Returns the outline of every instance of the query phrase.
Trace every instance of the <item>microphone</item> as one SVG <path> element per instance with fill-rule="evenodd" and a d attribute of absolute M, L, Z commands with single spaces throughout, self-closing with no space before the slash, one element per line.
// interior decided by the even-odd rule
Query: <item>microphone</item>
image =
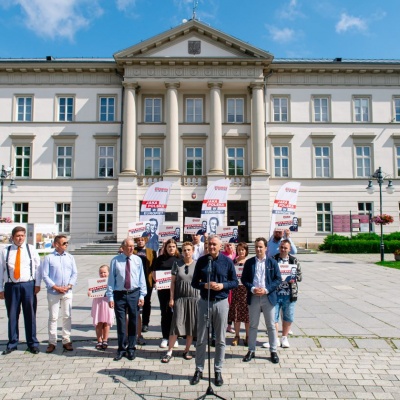
<path fill-rule="evenodd" d="M 213 257 L 210 255 L 208 255 L 208 267 L 207 272 L 211 274 L 212 269 L 212 265 Z"/>

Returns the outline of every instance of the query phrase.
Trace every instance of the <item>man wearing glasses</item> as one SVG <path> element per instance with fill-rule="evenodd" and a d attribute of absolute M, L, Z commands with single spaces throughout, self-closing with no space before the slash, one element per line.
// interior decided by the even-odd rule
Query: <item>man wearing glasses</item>
<path fill-rule="evenodd" d="M 54 252 L 46 256 L 43 262 L 42 270 L 43 278 L 47 288 L 47 294 L 49 314 L 48 326 L 49 342 L 46 353 L 51 353 L 55 350 L 57 343 L 57 324 L 60 302 L 63 322 L 62 331 L 62 341 L 64 350 L 69 351 L 73 351 L 72 343 L 70 338 L 71 332 L 72 289 L 77 280 L 77 269 L 74 258 L 71 254 L 67 253 L 66 249 L 68 245 L 67 237 L 63 235 L 57 235 L 54 240 Z"/>

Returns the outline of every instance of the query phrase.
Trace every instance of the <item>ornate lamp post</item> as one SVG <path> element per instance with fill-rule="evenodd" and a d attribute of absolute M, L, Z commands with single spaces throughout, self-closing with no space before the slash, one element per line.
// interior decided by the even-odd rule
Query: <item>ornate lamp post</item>
<path fill-rule="evenodd" d="M 382 185 L 386 179 L 388 181 L 388 185 L 386 188 L 386 192 L 389 194 L 393 194 L 395 190 L 392 180 L 388 176 L 383 174 L 380 166 L 371 177 L 375 178 L 379 186 L 380 202 L 380 216 L 384 215 L 382 209 L 383 208 L 382 191 Z M 380 249 L 381 261 L 384 261 L 384 252 L 383 229 L 383 225 L 385 224 L 383 221 L 379 223 L 380 225 L 380 238 L 381 240 L 380 245 Z M 372 183 L 372 179 L 370 179 L 368 185 L 366 189 L 369 194 L 374 194 L 374 187 Z"/>
<path fill-rule="evenodd" d="M 10 177 L 11 177 L 13 171 L 13 167 L 6 167 L 2 164 L 0 176 L 1 186 L 0 192 L 1 190 L 0 199 L 0 218 L 2 217 L 3 199 L 4 180 Z M 17 189 L 17 185 L 12 177 L 10 183 L 8 187 L 11 193 L 15 193 Z"/>

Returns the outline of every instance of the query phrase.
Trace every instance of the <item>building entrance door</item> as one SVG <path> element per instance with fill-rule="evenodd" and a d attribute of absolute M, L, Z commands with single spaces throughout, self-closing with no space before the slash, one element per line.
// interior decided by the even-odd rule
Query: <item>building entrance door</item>
<path fill-rule="evenodd" d="M 238 226 L 239 238 L 239 242 L 243 241 L 248 242 L 249 241 L 248 232 L 248 201 L 228 201 L 227 208 L 227 226 Z"/>

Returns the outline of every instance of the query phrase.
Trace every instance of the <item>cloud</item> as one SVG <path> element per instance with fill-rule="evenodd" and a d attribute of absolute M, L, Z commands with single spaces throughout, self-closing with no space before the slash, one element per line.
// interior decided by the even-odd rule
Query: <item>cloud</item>
<path fill-rule="evenodd" d="M 278 12 L 278 17 L 285 19 L 293 20 L 299 17 L 304 17 L 304 14 L 300 11 L 299 7 L 300 7 L 297 0 L 290 0 L 288 4 L 283 5 L 283 6 Z"/>
<path fill-rule="evenodd" d="M 118 10 L 121 11 L 125 11 L 136 5 L 136 0 L 116 0 L 116 5 Z"/>
<path fill-rule="evenodd" d="M 339 21 L 336 25 L 336 32 L 339 33 L 345 32 L 349 30 L 354 30 L 362 32 L 367 32 L 368 28 L 367 20 L 358 17 L 354 17 L 346 14 L 347 13 L 342 13 Z"/>
<path fill-rule="evenodd" d="M 76 32 L 89 26 L 92 21 L 103 14 L 103 10 L 99 5 L 97 0 L 16 0 L 12 2 L 8 1 L 7 5 L 19 6 L 22 10 L 23 24 L 39 36 L 54 39 L 58 37 L 66 38 L 73 42 Z"/>
<path fill-rule="evenodd" d="M 280 29 L 274 26 L 268 25 L 266 25 L 267 30 L 268 29 L 269 33 L 272 38 L 272 40 L 276 42 L 285 43 L 289 42 L 293 40 L 295 36 L 295 31 L 289 28 L 286 28 Z"/>

